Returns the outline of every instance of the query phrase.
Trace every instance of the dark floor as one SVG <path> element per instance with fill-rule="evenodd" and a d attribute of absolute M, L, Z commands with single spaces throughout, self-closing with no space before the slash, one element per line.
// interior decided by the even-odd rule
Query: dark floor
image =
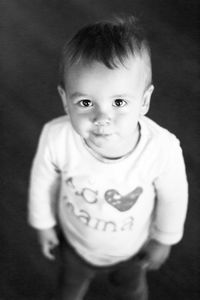
<path fill-rule="evenodd" d="M 26 217 L 27 193 L 30 164 L 34 154 L 42 124 L 50 119 L 63 114 L 62 107 L 56 90 L 57 80 L 57 67 L 60 50 L 65 38 L 85 23 L 99 19 L 113 13 L 125 12 L 136 13 L 142 17 L 148 29 L 153 51 L 153 68 L 155 91 L 149 116 L 176 134 L 181 141 L 186 162 L 190 187 L 190 201 L 184 239 L 181 243 L 174 247 L 172 254 L 168 262 L 159 272 L 149 273 L 150 295 L 150 300 L 195 300 L 200 299 L 200 228 L 199 224 L 200 206 L 199 167 L 200 158 L 199 149 L 199 101 L 198 97 L 200 88 L 199 79 L 199 59 L 198 26 L 199 6 L 198 1 L 124 0 L 70 0 L 37 0 L 33 1 L 13 0 L 2 0 L 0 4 L 0 67 L 1 77 L 0 84 L 1 112 L 4 111 L 3 119 L 4 131 L 3 136 L 7 145 L 0 148 L 3 168 L 1 184 L 5 192 L 0 201 L 0 300 L 49 300 L 55 294 L 60 265 L 59 258 L 53 263 L 46 261 L 40 253 L 36 239 L 35 232 L 27 226 Z M 113 300 L 106 287 L 105 278 L 99 277 L 93 283 L 86 298 L 88 300 Z"/>

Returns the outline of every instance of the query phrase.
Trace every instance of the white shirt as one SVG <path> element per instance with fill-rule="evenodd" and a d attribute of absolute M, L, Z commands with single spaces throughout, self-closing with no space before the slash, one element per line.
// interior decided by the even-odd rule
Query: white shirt
<path fill-rule="evenodd" d="M 188 188 L 182 152 L 179 142 L 175 136 L 146 117 L 142 117 L 139 123 L 141 137 L 134 151 L 126 157 L 116 160 L 109 160 L 98 157 L 88 148 L 83 140 L 73 129 L 67 116 L 56 119 L 46 124 L 42 132 L 37 152 L 33 164 L 31 175 L 29 207 L 29 220 L 31 225 L 39 230 L 53 227 L 58 221 L 64 234 L 69 242 L 84 259 L 95 265 L 110 265 L 124 260 L 137 253 L 149 238 L 153 238 L 164 244 L 175 244 L 182 238 L 187 207 Z"/>

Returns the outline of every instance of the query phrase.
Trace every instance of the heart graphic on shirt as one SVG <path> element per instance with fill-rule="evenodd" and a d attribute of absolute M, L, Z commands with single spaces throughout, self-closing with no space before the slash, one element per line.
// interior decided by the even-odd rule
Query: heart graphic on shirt
<path fill-rule="evenodd" d="M 142 194 L 143 190 L 141 187 L 138 187 L 128 194 L 124 196 L 121 195 L 117 190 L 111 189 L 106 191 L 104 197 L 105 195 L 105 200 L 112 206 L 118 210 L 122 212 L 129 210 L 136 202 L 140 195 Z"/>

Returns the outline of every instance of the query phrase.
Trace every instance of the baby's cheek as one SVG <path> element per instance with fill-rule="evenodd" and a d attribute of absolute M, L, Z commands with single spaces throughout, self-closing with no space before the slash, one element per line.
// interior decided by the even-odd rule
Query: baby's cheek
<path fill-rule="evenodd" d="M 124 135 L 129 135 L 129 134 L 134 132 L 137 126 L 138 120 L 135 120 L 133 115 L 133 117 L 122 118 L 117 121 L 117 125 L 119 129 L 123 136 Z"/>
<path fill-rule="evenodd" d="M 91 128 L 92 126 L 89 124 L 91 123 L 86 120 L 80 120 L 78 121 L 77 119 L 76 126 L 77 130 L 79 134 L 80 135 L 84 138 L 88 138 L 89 136 L 89 132 L 90 134 Z"/>
<path fill-rule="evenodd" d="M 127 132 L 129 129 L 129 124 L 128 120 L 120 119 L 120 117 L 117 121 L 116 119 L 115 126 L 115 127 L 120 134 L 121 135 L 123 136 L 127 134 Z"/>

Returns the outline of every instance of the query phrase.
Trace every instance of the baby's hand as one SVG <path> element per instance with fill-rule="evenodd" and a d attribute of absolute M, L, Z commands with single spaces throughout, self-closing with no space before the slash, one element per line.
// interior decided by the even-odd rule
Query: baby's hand
<path fill-rule="evenodd" d="M 150 240 L 148 244 L 145 247 L 142 252 L 141 258 L 141 262 L 144 268 L 146 267 L 147 269 L 152 270 L 156 270 L 160 268 L 162 264 L 166 261 L 170 253 L 171 247 L 170 245 L 165 245 L 155 240 Z"/>
<path fill-rule="evenodd" d="M 38 230 L 38 236 L 40 244 L 41 244 L 42 252 L 46 258 L 51 259 L 49 260 L 54 260 L 55 258 L 55 257 L 52 253 L 52 251 L 57 245 L 58 247 L 59 241 L 55 228 L 48 228 L 50 229 Z"/>

